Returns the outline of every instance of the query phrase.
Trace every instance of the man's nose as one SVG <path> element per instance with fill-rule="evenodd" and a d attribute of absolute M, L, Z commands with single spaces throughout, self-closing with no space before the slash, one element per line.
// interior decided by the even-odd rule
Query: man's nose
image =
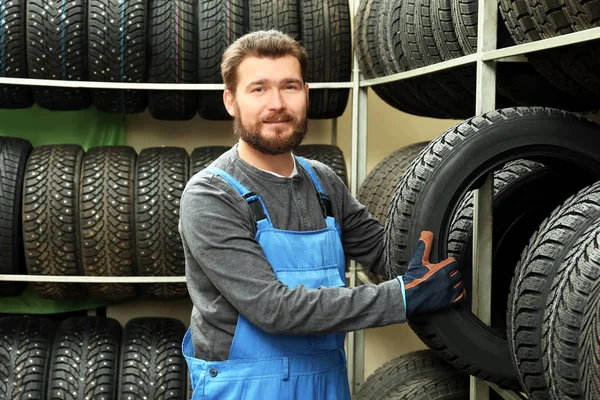
<path fill-rule="evenodd" d="M 280 110 L 285 108 L 285 102 L 283 97 L 280 91 L 278 90 L 273 90 L 269 99 L 269 103 L 268 106 L 269 110 Z"/>

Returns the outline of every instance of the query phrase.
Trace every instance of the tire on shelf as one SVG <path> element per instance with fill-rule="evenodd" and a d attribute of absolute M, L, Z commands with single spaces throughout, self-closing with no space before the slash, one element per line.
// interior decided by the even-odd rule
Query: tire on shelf
<path fill-rule="evenodd" d="M 308 54 L 307 81 L 312 83 L 323 82 L 350 82 L 351 74 L 352 54 L 351 45 L 352 37 L 349 5 L 347 1 L 339 0 L 304 0 L 299 3 L 301 34 L 302 44 Z M 349 94 L 349 88 L 341 89 L 313 89 L 309 91 L 308 119 L 330 119 L 340 117 L 344 112 L 348 102 Z"/>
<path fill-rule="evenodd" d="M 600 290 L 600 251 L 598 243 L 600 236 L 600 217 L 585 215 L 586 222 L 593 218 L 593 222 L 587 229 L 579 231 L 580 235 L 563 261 L 558 267 L 550 285 L 548 299 L 544 312 L 544 318 L 542 326 L 542 348 L 545 379 L 552 399 L 591 399 L 591 393 L 583 393 L 583 383 L 580 379 L 580 369 L 586 365 L 581 362 L 585 354 L 580 346 L 584 338 L 591 336 L 590 327 L 582 325 L 585 315 L 600 307 L 597 301 Z"/>
<path fill-rule="evenodd" d="M 231 147 L 223 146 L 205 146 L 203 147 L 198 147 L 193 150 L 190 156 L 190 178 L 194 176 L 194 175 L 207 167 L 220 156 L 227 151 L 231 149 Z"/>
<path fill-rule="evenodd" d="M 143 83 L 147 81 L 147 55 L 146 32 L 147 8 L 146 2 L 142 0 L 135 0 L 126 2 L 121 0 L 88 0 L 88 22 L 89 26 L 87 34 L 88 48 L 88 77 L 89 81 L 136 83 Z M 147 106 L 148 97 L 146 90 L 91 89 L 91 97 L 93 105 L 100 111 L 111 113 L 138 113 L 144 111 Z"/>
<path fill-rule="evenodd" d="M 250 32 L 254 31 L 263 30 L 275 29 L 291 36 L 298 41 L 299 37 L 299 15 L 297 2 L 294 0 L 249 0 L 249 28 Z"/>
<path fill-rule="evenodd" d="M 588 181 L 570 177 L 560 171 L 556 171 L 541 164 L 527 160 L 518 160 L 505 165 L 502 169 L 495 172 L 494 181 L 494 195 L 493 214 L 496 219 L 493 228 L 493 244 L 491 303 L 492 307 L 490 328 L 497 336 L 510 341 L 506 331 L 507 315 L 507 306 L 512 278 L 520 257 L 522 249 L 526 247 L 531 236 L 553 209 L 582 187 L 586 185 Z M 463 281 L 467 288 L 472 288 L 473 204 L 473 194 L 469 193 L 463 200 L 456 213 L 450 231 L 448 243 L 448 254 L 456 259 L 464 270 Z M 467 305 L 473 298 L 467 290 Z"/>
<path fill-rule="evenodd" d="M 28 77 L 34 79 L 67 80 L 81 81 L 87 79 L 87 23 L 86 18 L 87 2 L 79 0 L 66 0 L 61 2 L 46 0 L 27 0 L 27 23 L 26 27 L 27 39 L 27 55 Z M 37 105 L 43 108 L 54 111 L 72 111 L 86 109 L 91 105 L 89 88 L 74 88 L 33 86 L 32 91 Z"/>
<path fill-rule="evenodd" d="M 183 0 L 179 1 L 158 1 L 149 3 L 148 31 L 149 51 L 149 59 L 148 82 L 153 83 L 189 84 L 198 83 L 197 69 L 198 59 L 197 3 L 193 0 Z M 149 90 L 148 95 L 148 108 L 152 117 L 159 120 L 191 120 L 197 111 L 198 97 L 197 91 L 187 90 Z"/>
<path fill-rule="evenodd" d="M 115 319 L 101 317 L 85 316 L 83 317 L 69 317 L 60 322 L 56 330 L 48 375 L 48 398 L 70 400 L 115 398 L 118 378 L 118 365 L 121 343 L 122 329 L 120 324 Z"/>
<path fill-rule="evenodd" d="M 45 145 L 34 148 L 29 158 L 25 173 L 23 201 L 23 233 L 27 270 L 29 275 L 82 276 L 83 271 L 78 243 L 79 217 L 80 177 L 84 152 L 80 145 Z M 85 284 L 77 283 L 47 282 L 32 282 L 33 287 L 40 297 L 51 299 L 67 299 L 82 298 L 87 294 Z"/>
<path fill-rule="evenodd" d="M 0 371 L 0 391 L 6 399 L 46 399 L 46 395 L 48 379 L 47 373 L 49 365 L 55 325 L 51 319 L 45 317 L 31 316 L 10 316 L 0 318 Z"/>
<path fill-rule="evenodd" d="M 179 202 L 184 188 L 189 178 L 189 157 L 186 149 L 173 147 L 143 148 L 138 157 L 135 175 L 136 200 L 135 209 L 136 214 L 135 223 L 137 272 L 139 276 L 185 276 L 185 257 L 178 229 L 179 215 Z M 187 295 L 186 283 L 157 283 L 140 285 L 142 290 L 150 297 L 161 299 L 176 299 Z"/>
<path fill-rule="evenodd" d="M 394 189 L 401 178 L 412 162 L 427 145 L 430 141 L 423 141 L 406 146 L 397 150 L 390 154 L 377 164 L 369 173 L 363 182 L 357 193 L 357 199 L 366 207 L 367 211 L 379 221 L 381 225 L 385 225 L 389 205 L 394 193 Z"/>
<path fill-rule="evenodd" d="M 316 145 L 300 145 L 294 152 L 295 155 L 309 159 L 318 161 L 330 167 L 342 181 L 348 187 L 348 177 L 346 163 L 343 152 L 341 150 L 338 146 L 332 145 L 314 144 Z"/>
<path fill-rule="evenodd" d="M 0 27 L 0 77 L 19 78 L 27 78 L 26 43 L 25 25 L 26 21 L 25 16 L 25 6 L 26 0 L 0 0 L 0 21 L 4 21 Z M 0 109 L 18 109 L 31 107 L 34 103 L 32 94 L 29 86 L 21 85 L 10 85 L 0 84 Z"/>
<path fill-rule="evenodd" d="M 452 375 L 441 375 L 433 378 L 416 380 L 404 385 L 398 387 L 384 398 L 386 400 L 450 400 L 465 399 L 469 397 L 469 381 L 468 376 Z"/>
<path fill-rule="evenodd" d="M 22 220 L 22 203 L 23 185 L 27 161 L 32 149 L 31 143 L 24 139 L 8 137 L 0 137 L 0 204 L 3 204 L 0 208 L 0 274 L 26 274 L 26 266 L 23 247 Z M 7 297 L 21 295 L 28 285 L 24 282 L 0 282 L 0 296 Z"/>
<path fill-rule="evenodd" d="M 562 47 L 558 49 L 551 49 L 527 54 L 527 58 L 530 64 L 549 82 L 571 98 L 577 101 L 569 108 L 581 111 L 597 109 L 600 105 L 600 99 L 598 95 L 600 88 L 600 75 L 596 72 L 599 68 L 600 50 L 600 44 L 595 40 L 588 43 L 578 43 Z M 546 37 L 550 37 L 573 32 L 572 28 L 563 26 L 562 31 L 556 30 L 556 21 L 566 21 L 564 2 L 560 2 L 559 7 L 552 7 L 548 10 L 545 2 L 539 2 L 534 11 L 527 0 L 499 0 L 499 12 L 515 43 L 520 44 L 536 41 Z M 555 33 L 548 36 L 537 26 L 542 23 Z M 550 15 L 546 15 L 546 10 L 550 11 Z"/>
<path fill-rule="evenodd" d="M 84 157 L 80 185 L 81 193 L 79 207 L 80 222 L 79 237 L 79 246 L 81 250 L 84 276 L 136 276 L 135 244 L 134 179 L 137 154 L 133 148 L 128 146 L 101 146 L 89 149 Z M 133 298 L 137 293 L 137 285 L 128 283 L 87 283 L 89 293 L 92 297 L 107 300 L 121 300 Z"/>
<path fill-rule="evenodd" d="M 550 292 L 551 283 L 558 269 L 584 231 L 600 217 L 600 183 L 595 183 L 577 192 L 565 201 L 550 214 L 531 237 L 528 244 L 523 251 L 512 280 L 507 313 L 507 334 L 513 362 L 518 372 L 522 386 L 531 400 L 550 400 L 549 388 L 544 376 L 542 342 L 542 325 L 544 317 L 544 311 Z"/>
<path fill-rule="evenodd" d="M 583 327 L 581 334 L 581 342 L 579 350 L 580 359 L 579 364 L 580 371 L 579 380 L 583 393 L 590 398 L 595 399 L 600 398 L 600 371 L 596 368 L 600 363 L 600 356 L 597 350 L 600 343 L 600 308 L 596 305 L 600 304 L 600 299 L 598 295 L 600 292 L 596 288 L 591 295 L 588 305 L 594 305 L 594 307 L 587 307 L 582 318 L 581 326 Z"/>
<path fill-rule="evenodd" d="M 520 105 L 527 106 L 531 105 L 552 107 L 570 111 L 585 111 L 594 109 L 593 105 L 579 97 L 572 96 L 555 86 L 553 81 L 546 79 L 530 62 L 508 62 L 496 64 L 497 77 L 497 91 L 511 102 L 511 105 Z M 462 34 L 460 42 L 465 55 L 475 53 L 477 49 L 477 25 L 478 5 L 476 0 L 451 0 L 452 6 L 452 15 L 457 33 Z M 510 31 L 505 24 L 499 23 L 497 29 L 497 36 L 498 48 L 503 48 L 513 46 L 518 43 L 511 35 Z M 520 7 L 521 0 L 511 1 L 510 7 Z M 528 57 L 540 57 L 543 52 L 528 53 Z M 500 0 L 500 7 L 507 2 Z M 527 18 L 522 13 L 519 18 Z"/>
<path fill-rule="evenodd" d="M 435 232 L 436 237 L 431 252 L 432 263 L 448 257 L 449 228 L 460 200 L 466 193 L 481 184 L 482 178 L 495 168 L 518 158 L 535 161 L 564 174 L 569 179 L 577 178 L 589 182 L 597 179 L 600 171 L 600 126 L 573 114 L 547 108 L 522 108 L 493 111 L 461 122 L 432 141 L 413 163 L 400 182 L 391 203 L 387 221 L 384 243 L 390 262 L 389 276 L 394 277 L 403 273 L 411 257 L 421 232 L 427 230 Z M 409 323 L 430 348 L 457 368 L 505 387 L 519 387 L 517 376 L 508 349 L 507 341 L 482 324 L 464 303 L 446 310 L 412 318 Z M 463 275 L 469 273 L 461 267 Z"/>
<path fill-rule="evenodd" d="M 120 353 L 118 373 L 119 379 L 117 398 L 122 399 L 130 398 L 135 399 L 154 399 L 187 400 L 187 372 L 186 361 L 181 351 L 181 345 L 186 329 L 181 321 L 171 318 L 132 318 L 124 327 Z"/>
<path fill-rule="evenodd" d="M 247 32 L 249 24 L 249 18 L 250 14 L 247 1 L 239 0 L 202 0 L 198 1 L 199 50 L 200 54 L 198 68 L 199 82 L 206 84 L 223 84 L 220 67 L 223 53 L 229 45 Z M 201 90 L 199 94 L 199 102 L 198 113 L 204 120 L 232 120 L 223 103 L 223 90 Z"/>
<path fill-rule="evenodd" d="M 360 389 L 355 395 L 354 400 L 378 399 L 382 399 L 395 389 L 403 385 L 411 384 L 415 381 L 442 375 L 451 374 L 461 374 L 429 350 L 420 350 L 407 353 L 397 357 L 387 362 L 375 370 L 366 380 Z"/>

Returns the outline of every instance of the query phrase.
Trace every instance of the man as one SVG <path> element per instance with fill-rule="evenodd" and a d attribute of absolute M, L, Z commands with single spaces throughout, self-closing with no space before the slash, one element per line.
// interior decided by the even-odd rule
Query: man
<path fill-rule="evenodd" d="M 406 275 L 379 284 L 345 288 L 345 256 L 353 258 L 375 273 L 384 275 L 386 259 L 383 244 L 384 229 L 352 196 L 334 172 L 323 164 L 294 157 L 292 153 L 301 143 L 307 131 L 308 87 L 306 83 L 307 54 L 293 39 L 277 31 L 262 31 L 248 34 L 234 42 L 223 55 L 222 74 L 226 89 L 223 98 L 227 110 L 234 118 L 234 131 L 240 141 L 204 171 L 197 174 L 188 182 L 181 199 L 180 230 L 185 250 L 187 285 L 193 304 L 191 323 L 183 342 L 183 351 L 189 367 L 195 399 L 350 399 L 343 342 L 347 331 L 404 322 L 409 315 L 446 308 L 464 298 L 464 290 L 456 262 L 450 258 L 438 264 L 428 264 L 433 234 L 424 232 Z"/>

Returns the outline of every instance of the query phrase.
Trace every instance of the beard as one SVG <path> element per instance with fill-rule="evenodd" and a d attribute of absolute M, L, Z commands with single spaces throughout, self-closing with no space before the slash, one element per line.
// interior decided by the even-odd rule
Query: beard
<path fill-rule="evenodd" d="M 236 103 L 235 107 L 236 115 L 234 118 L 233 125 L 235 135 L 247 143 L 256 150 L 264 154 L 273 155 L 278 155 L 291 152 L 299 147 L 306 135 L 308 124 L 306 115 L 301 119 L 296 118 L 295 116 L 286 112 L 274 113 L 268 115 L 263 121 L 269 122 L 286 121 L 291 121 L 293 128 L 292 133 L 288 135 L 283 135 L 288 128 L 283 129 L 279 128 L 275 128 L 275 134 L 270 138 L 265 137 L 261 131 L 265 124 L 260 121 L 248 128 L 243 123 L 240 111 Z"/>

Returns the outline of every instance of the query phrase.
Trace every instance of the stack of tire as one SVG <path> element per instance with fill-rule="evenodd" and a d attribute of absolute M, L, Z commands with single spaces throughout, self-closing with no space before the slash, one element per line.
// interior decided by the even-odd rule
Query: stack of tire
<path fill-rule="evenodd" d="M 63 276 L 185 276 L 185 257 L 179 230 L 179 202 L 184 188 L 190 177 L 201 170 L 230 148 L 225 146 L 197 147 L 189 156 L 185 149 L 174 147 L 145 148 L 138 154 L 130 146 L 107 146 L 90 148 L 86 153 L 79 145 L 46 145 L 33 148 L 28 141 L 16 138 L 0 137 L 0 244 L 0 273 Z M 140 294 L 159 299 L 175 299 L 187 296 L 186 283 L 156 283 L 150 284 L 33 282 L 33 286 L 40 297 L 55 299 L 70 299 L 88 296 L 109 301 L 131 299 Z M 338 147 L 329 145 L 302 145 L 296 154 L 328 164 L 347 182 L 346 166 L 343 154 Z M 26 283 L 0 282 L 0 296 L 18 296 L 26 288 Z"/>
<path fill-rule="evenodd" d="M 507 388 L 526 393 L 530 399 L 599 399 L 600 376 L 597 370 L 600 290 L 600 126 L 575 114 L 550 108 L 522 108 L 496 110 L 461 122 L 428 143 L 417 143 L 393 153 L 378 165 L 364 182 L 359 197 L 370 212 L 385 225 L 385 248 L 390 262 L 386 280 L 404 273 L 422 230 L 430 230 L 436 234 L 430 260 L 437 262 L 449 256 L 457 258 L 468 291 L 466 302 L 446 310 L 410 318 L 409 325 L 431 351 L 458 370 Z M 471 311 L 473 221 L 473 190 L 480 186 L 485 176 L 493 172 L 494 176 L 491 311 L 491 322 L 485 325 Z"/>
<path fill-rule="evenodd" d="M 477 0 L 362 0 L 359 5 L 354 32 L 355 52 L 361 71 L 367 79 L 386 76 L 446 61 L 477 52 Z M 497 108 L 520 106 L 544 106 L 579 112 L 600 109 L 598 72 L 600 57 L 595 49 L 600 42 L 595 41 L 546 51 L 527 54 L 530 62 L 497 62 L 496 101 Z M 474 63 L 421 76 L 371 86 L 376 94 L 389 105 L 397 109 L 414 115 L 437 118 L 465 119 L 474 115 L 475 105 L 476 71 Z M 500 12 L 506 24 L 498 20 L 498 48 L 510 46 L 596 26 L 600 16 L 600 10 L 586 1 L 562 2 L 558 8 L 550 1 L 530 2 L 523 0 L 499 0 Z"/>
<path fill-rule="evenodd" d="M 200 83 L 215 84 L 222 83 L 220 68 L 222 54 L 233 41 L 250 31 L 275 28 L 287 32 L 304 45 L 309 55 L 307 82 L 348 82 L 351 74 L 351 44 L 349 2 L 341 0 L 312 1 L 282 0 L 197 0 L 141 0 L 0 0 L 0 77 L 106 82 L 192 84 Z M 164 120 L 189 120 L 197 113 L 206 120 L 227 120 L 231 118 L 222 104 L 222 91 L 197 90 L 120 90 L 11 85 L 0 85 L 0 108 L 26 108 L 36 104 L 48 110 L 79 110 L 94 106 L 102 112 L 127 114 L 143 112 L 147 107 L 154 118 Z M 350 89 L 316 89 L 310 92 L 309 119 L 337 118 L 344 113 Z"/>
<path fill-rule="evenodd" d="M 123 327 L 115 319 L 99 317 L 71 317 L 57 321 L 45 317 L 25 316 L 0 317 L 0 358 L 2 362 L 0 370 L 0 388 L 3 399 L 59 399 L 70 400 L 93 399 L 157 399 L 188 400 L 188 377 L 185 359 L 181 353 L 181 345 L 186 328 L 179 320 L 168 318 L 133 318 Z"/>

